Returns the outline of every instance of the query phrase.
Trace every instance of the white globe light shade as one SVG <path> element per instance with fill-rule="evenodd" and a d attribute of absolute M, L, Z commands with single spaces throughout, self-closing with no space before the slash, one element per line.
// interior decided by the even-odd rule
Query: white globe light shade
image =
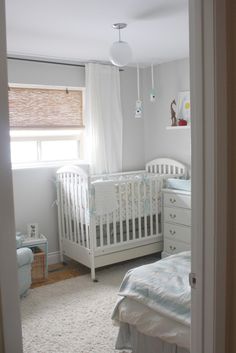
<path fill-rule="evenodd" d="M 123 41 L 118 41 L 113 43 L 110 49 L 110 60 L 113 64 L 117 66 L 122 67 L 126 65 L 131 62 L 132 58 L 132 52 L 130 47 L 128 43 Z"/>

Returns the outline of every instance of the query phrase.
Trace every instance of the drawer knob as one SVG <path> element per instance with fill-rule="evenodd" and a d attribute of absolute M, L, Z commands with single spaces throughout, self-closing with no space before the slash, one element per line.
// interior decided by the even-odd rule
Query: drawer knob
<path fill-rule="evenodd" d="M 173 204 L 177 201 L 176 200 L 175 198 L 171 198 L 169 199 L 172 204 Z"/>
<path fill-rule="evenodd" d="M 177 250 L 176 249 L 176 247 L 171 245 L 169 247 L 171 251 Z"/>
<path fill-rule="evenodd" d="M 171 212 L 170 217 L 171 219 L 175 219 L 176 218 L 176 214 L 172 214 Z"/>
<path fill-rule="evenodd" d="M 172 229 L 169 230 L 169 231 L 171 235 L 175 235 L 176 233 L 176 231 Z"/>

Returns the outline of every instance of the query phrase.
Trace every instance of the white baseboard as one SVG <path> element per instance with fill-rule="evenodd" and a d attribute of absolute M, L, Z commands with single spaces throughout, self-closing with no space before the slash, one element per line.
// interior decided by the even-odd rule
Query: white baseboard
<path fill-rule="evenodd" d="M 54 252 L 48 253 L 48 265 L 51 265 L 54 264 L 62 262 L 60 260 L 60 253 L 61 252 L 58 251 Z"/>

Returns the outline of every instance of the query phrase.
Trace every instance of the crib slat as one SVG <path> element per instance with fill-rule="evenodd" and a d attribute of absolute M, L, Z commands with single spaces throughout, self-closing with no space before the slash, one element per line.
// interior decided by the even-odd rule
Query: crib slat
<path fill-rule="evenodd" d="M 103 247 L 104 245 L 104 240 L 103 227 L 102 216 L 98 217 L 100 218 L 100 246 Z"/>
<path fill-rule="evenodd" d="M 78 177 L 79 181 L 78 187 L 79 195 L 79 207 L 80 223 L 82 239 L 82 245 L 85 246 L 84 230 L 83 225 L 83 217 L 82 200 L 82 190 L 83 184 L 82 186 L 81 176 Z"/>
<path fill-rule="evenodd" d="M 131 184 L 131 192 L 132 196 L 131 194 L 132 200 L 132 238 L 134 241 L 136 237 L 135 222 L 135 208 L 134 195 L 135 197 L 134 192 L 134 181 L 132 181 Z"/>
<path fill-rule="evenodd" d="M 110 230 L 109 217 L 109 213 L 107 213 L 106 216 L 106 232 L 107 242 L 107 246 L 109 246 L 111 242 L 110 235 Z"/>
<path fill-rule="evenodd" d="M 155 190 L 156 198 L 156 235 L 160 234 L 159 233 L 159 216 L 158 218 L 159 210 L 159 203 L 160 187 L 160 181 L 158 180 L 155 181 L 156 191 Z"/>
<path fill-rule="evenodd" d="M 150 193 L 149 191 L 150 199 L 150 234 L 152 237 L 153 233 L 153 201 L 152 203 L 153 195 L 153 181 L 151 177 L 150 182 Z"/>
<path fill-rule="evenodd" d="M 78 239 L 77 224 L 77 216 L 76 209 L 75 192 L 75 175 L 72 174 L 71 176 L 72 180 L 71 178 L 73 200 L 72 207 L 73 205 L 72 213 L 73 217 L 73 221 L 74 229 L 73 236 L 74 242 L 78 243 Z"/>
<path fill-rule="evenodd" d="M 76 230 L 75 213 L 75 208 L 74 191 L 74 176 L 71 172 L 70 177 L 70 190 L 71 200 L 70 205 L 71 223 L 71 240 L 74 242 L 76 242 Z"/>
<path fill-rule="evenodd" d="M 60 191 L 59 189 L 60 201 L 59 205 L 60 209 L 61 216 L 62 232 L 62 238 L 65 238 L 65 215 L 64 204 L 64 200 L 63 183 L 63 176 L 61 175 L 59 175 L 59 185 Z"/>
<path fill-rule="evenodd" d="M 141 183 L 139 180 L 137 184 L 138 198 L 138 237 L 140 240 L 142 235 L 141 230 L 141 206 L 140 202 L 141 198 L 140 192 L 141 194 Z"/>
<path fill-rule="evenodd" d="M 65 200 L 65 215 L 66 231 L 66 238 L 69 239 L 69 208 L 68 203 L 69 205 L 68 198 L 67 181 L 67 174 L 66 174 L 64 179 L 63 181 Z"/>
<path fill-rule="evenodd" d="M 86 218 L 86 210 L 88 210 L 88 200 L 87 195 L 88 191 L 87 186 L 88 188 L 87 182 L 88 181 L 83 178 L 82 177 L 83 189 L 82 187 L 83 193 L 83 199 L 81 200 L 84 200 L 83 218 L 83 219 L 85 227 L 85 231 L 86 241 L 87 248 L 90 248 L 90 242 L 89 235 L 88 226 Z"/>
<path fill-rule="evenodd" d="M 129 211 L 128 206 L 129 208 L 128 203 L 128 184 L 126 181 L 125 186 L 125 194 L 126 210 L 126 241 L 130 241 L 129 226 L 129 220 L 128 209 Z"/>
<path fill-rule="evenodd" d="M 73 241 L 72 234 L 72 222 L 71 213 L 72 209 L 71 211 L 72 202 L 71 187 L 71 174 L 68 174 L 67 181 L 67 185 L 68 201 L 68 213 L 69 229 L 69 240 L 72 241 Z"/>
<path fill-rule="evenodd" d="M 121 184 L 118 184 L 119 201 L 119 211 L 120 227 L 120 243 L 123 243 L 124 239 L 123 228 L 122 211 L 122 201 L 121 188 Z"/>
<path fill-rule="evenodd" d="M 144 229 L 145 239 L 147 236 L 147 197 L 146 182 L 143 182 L 144 192 Z"/>
<path fill-rule="evenodd" d="M 114 244 L 117 244 L 117 237 L 116 222 L 116 211 L 114 211 L 113 214 L 113 235 L 114 239 L 112 240 L 114 240 Z"/>
<path fill-rule="evenodd" d="M 75 203 L 75 207 L 76 229 L 76 239 L 77 243 L 81 245 L 81 235 L 79 221 L 79 214 L 78 197 L 78 187 L 77 176 L 75 173 L 74 180 L 74 192 L 75 198 L 74 196 Z"/>

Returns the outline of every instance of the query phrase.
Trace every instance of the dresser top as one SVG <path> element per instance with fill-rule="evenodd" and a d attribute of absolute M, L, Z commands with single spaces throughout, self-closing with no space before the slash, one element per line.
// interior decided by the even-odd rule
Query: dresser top
<path fill-rule="evenodd" d="M 163 188 L 162 191 L 166 193 L 179 194 L 187 195 L 191 196 L 191 192 L 189 191 L 187 191 L 176 189 Z"/>

